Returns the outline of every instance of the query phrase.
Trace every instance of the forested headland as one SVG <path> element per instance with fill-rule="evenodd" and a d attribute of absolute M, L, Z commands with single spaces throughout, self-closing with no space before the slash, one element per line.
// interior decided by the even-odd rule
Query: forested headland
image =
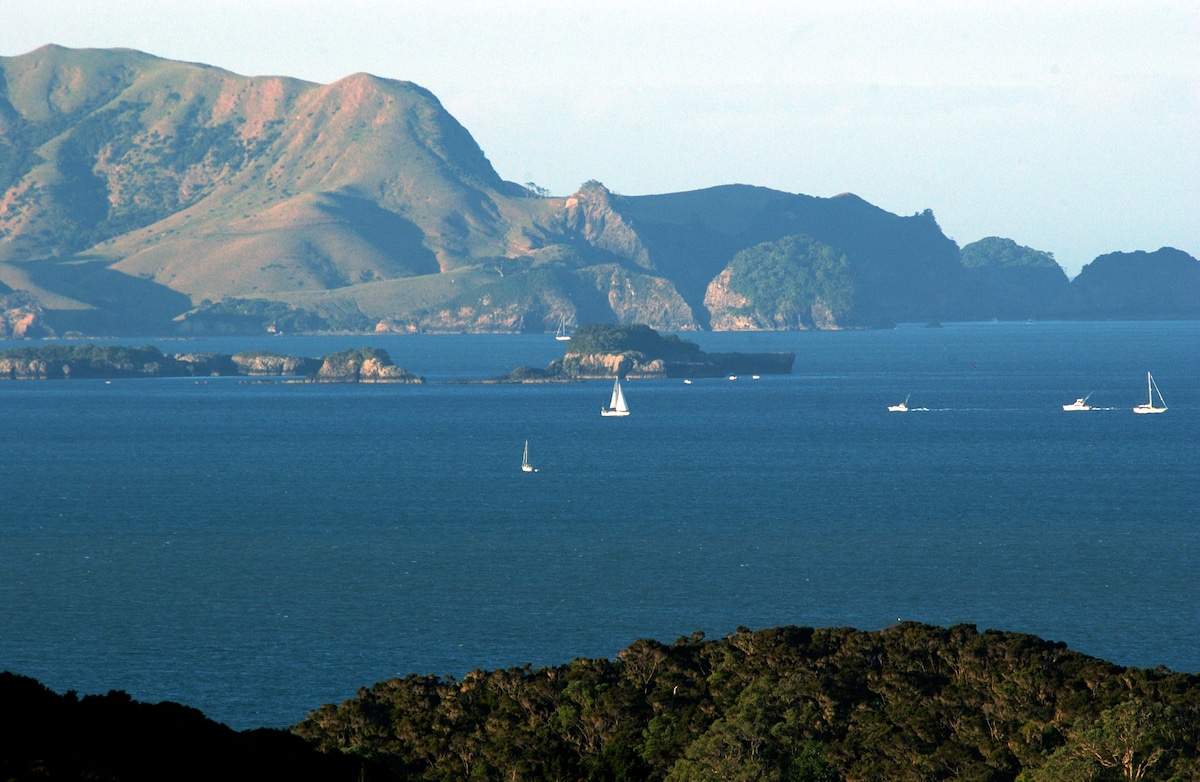
<path fill-rule="evenodd" d="M 1200 676 L 1126 668 L 1068 650 L 1064 645 L 1024 634 L 905 623 L 877 632 L 789 627 L 752 632 L 744 629 L 714 642 L 698 634 L 667 644 L 641 639 L 612 659 L 579 659 L 562 666 L 474 672 L 458 680 L 416 676 L 380 682 L 339 706 L 322 706 L 292 730 L 324 750 L 350 753 L 389 765 L 400 777 L 413 779 L 764 780 L 1016 780 L 1195 779 L 1200 773 Z"/>
<path fill-rule="evenodd" d="M 255 774 L 263 778 L 399 780 L 757 780 L 828 782 L 839 780 L 1192 780 L 1200 778 L 1200 675 L 1123 667 L 1070 650 L 1065 645 L 1018 633 L 904 623 L 879 631 L 785 627 L 754 632 L 744 628 L 716 641 L 697 633 L 668 644 L 639 639 L 612 659 L 579 659 L 554 667 L 474 671 L 460 678 L 417 675 L 379 682 L 342 703 L 322 705 L 288 732 L 270 729 L 235 732 L 182 705 L 138 703 L 119 690 L 102 696 L 57 695 L 28 677 L 0 674 L 4 722 L 0 735 L 0 779 L 213 779 Z"/>

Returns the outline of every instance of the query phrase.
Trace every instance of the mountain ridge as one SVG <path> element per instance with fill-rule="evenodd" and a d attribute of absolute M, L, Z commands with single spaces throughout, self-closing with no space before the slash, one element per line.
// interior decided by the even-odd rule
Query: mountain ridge
<path fill-rule="evenodd" d="M 472 136 L 426 87 L 358 72 L 324 85 L 284 76 L 242 76 L 213 66 L 168 60 L 132 49 L 71 49 L 51 44 L 22 55 L 0 58 L 0 289 L 26 297 L 0 320 L 0 335 L 262 332 L 286 320 L 307 330 L 380 331 L 553 331 L 562 322 L 644 322 L 658 329 L 879 327 L 902 321 L 1051 317 L 1200 317 L 1184 296 L 1164 311 L 1152 284 L 1134 306 L 1110 284 L 1090 282 L 1093 293 L 1067 296 L 1053 267 L 1035 272 L 1005 264 L 964 265 L 959 246 L 944 235 L 930 209 L 905 218 L 848 193 L 826 198 L 737 184 L 659 195 L 623 196 L 592 180 L 565 197 L 502 179 Z M 708 300 L 715 280 L 731 280 L 733 258 L 767 242 L 796 247 L 803 236 L 847 259 L 838 271 L 811 268 L 812 258 L 777 256 L 777 269 L 798 292 L 817 290 L 800 278 L 832 273 L 843 300 L 836 312 L 823 301 L 786 301 L 768 313 L 743 290 L 745 312 L 727 313 L 728 295 Z M 1192 268 L 1175 265 L 1166 289 L 1191 291 Z M 1148 269 L 1161 259 L 1147 255 L 1134 263 Z"/>

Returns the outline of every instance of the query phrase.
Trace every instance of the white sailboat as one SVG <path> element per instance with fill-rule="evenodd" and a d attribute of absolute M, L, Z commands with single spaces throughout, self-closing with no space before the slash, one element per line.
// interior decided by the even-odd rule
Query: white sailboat
<path fill-rule="evenodd" d="M 909 401 L 910 395 L 908 395 L 903 402 L 893 405 L 888 406 L 888 411 L 895 412 L 907 412 L 909 409 L 906 403 Z"/>
<path fill-rule="evenodd" d="M 1138 414 L 1152 414 L 1165 412 L 1167 408 L 1161 394 L 1153 380 L 1151 373 L 1147 371 L 1147 387 L 1148 399 L 1147 403 L 1135 406 L 1132 410 Z M 1153 401 L 1153 395 L 1157 392 L 1160 402 L 1161 407 L 1155 407 Z"/>
<path fill-rule="evenodd" d="M 609 405 L 601 408 L 601 415 L 606 417 L 619 416 L 629 416 L 629 411 L 620 385 L 619 377 L 614 380 L 614 385 Z"/>
<path fill-rule="evenodd" d="M 566 332 L 566 322 L 564 317 L 560 322 L 555 338 L 558 341 L 568 341 L 571 339 L 571 335 Z"/>
<path fill-rule="evenodd" d="M 1088 411 L 1092 409 L 1090 405 L 1087 404 L 1087 400 L 1090 398 L 1090 394 L 1082 398 L 1079 398 L 1072 403 L 1062 405 L 1063 411 Z"/>
<path fill-rule="evenodd" d="M 529 447 L 528 440 L 525 441 L 524 452 L 521 467 L 522 472 L 537 472 L 536 468 L 531 465 L 529 461 Z"/>

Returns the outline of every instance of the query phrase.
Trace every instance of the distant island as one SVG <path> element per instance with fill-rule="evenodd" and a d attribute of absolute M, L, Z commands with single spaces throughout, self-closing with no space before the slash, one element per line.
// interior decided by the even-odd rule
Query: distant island
<path fill-rule="evenodd" d="M 0 673 L 0 701 L 14 718 L 0 736 L 0 779 L 58 779 L 241 778 L 359 780 L 523 779 L 618 780 L 787 780 L 799 782 L 854 780 L 987 780 L 1055 782 L 1066 780 L 1195 779 L 1200 771 L 1200 675 L 1121 667 L 1033 636 L 958 625 L 944 628 L 906 622 L 872 633 L 843 628 L 784 627 L 755 631 L 744 628 L 715 641 L 696 633 L 668 644 L 638 639 L 612 659 L 577 659 L 559 666 L 471 671 L 461 679 L 412 675 L 380 682 L 340 704 L 321 705 L 288 732 L 260 729 L 237 733 L 189 708 L 172 703 L 142 704 L 117 691 L 101 696 L 57 695 L 29 678 Z"/>
<path fill-rule="evenodd" d="M 643 323 L 662 331 L 886 328 L 901 322 L 1055 319 L 1200 319 L 1200 261 L 1173 247 L 1101 255 L 1070 281 L 1051 253 L 995 235 L 961 246 L 944 234 L 931 210 L 895 215 L 850 193 L 821 197 L 735 183 L 680 193 L 625 196 L 592 179 L 565 196 L 502 179 L 472 136 L 429 91 L 415 84 L 359 73 L 325 86 L 287 77 L 246 77 L 201 64 L 176 62 L 128 49 L 72 49 L 51 44 L 0 63 L 0 339 L 78 336 L 167 336 L 299 333 L 543 333 L 584 323 Z"/>
<path fill-rule="evenodd" d="M 257 350 L 228 355 L 213 352 L 165 354 L 152 345 L 134 346 L 53 343 L 0 350 L 0 380 L 49 380 L 175 377 L 285 377 L 317 383 L 424 383 L 425 379 L 393 364 L 387 350 L 369 347 L 339 351 L 320 358 L 304 358 Z M 570 337 L 564 357 L 543 368 L 523 366 L 502 377 L 480 382 L 509 382 L 522 383 L 621 377 L 625 378 L 718 377 L 733 374 L 789 374 L 793 367 L 795 353 L 705 353 L 693 342 L 670 335 L 664 336 L 645 325 L 584 324 Z"/>
<path fill-rule="evenodd" d="M 696 343 L 671 335 L 664 336 L 645 324 L 614 325 L 610 324 L 583 324 L 572 334 L 563 357 L 542 368 L 522 366 L 495 382 L 544 382 L 562 380 L 629 378 L 707 378 L 741 374 L 790 374 L 796 355 L 791 352 L 751 353 L 705 353 Z"/>
<path fill-rule="evenodd" d="M 374 348 L 351 349 L 333 353 L 321 358 L 305 358 L 281 355 L 263 351 L 251 351 L 230 355 L 214 353 L 185 353 L 166 355 L 153 346 L 132 347 L 84 343 L 80 345 L 56 344 L 0 350 L 0 380 L 40 380 L 55 379 L 242 376 L 255 377 L 299 377 L 309 382 L 332 383 L 423 383 L 424 379 L 394 365 L 386 350 Z"/>

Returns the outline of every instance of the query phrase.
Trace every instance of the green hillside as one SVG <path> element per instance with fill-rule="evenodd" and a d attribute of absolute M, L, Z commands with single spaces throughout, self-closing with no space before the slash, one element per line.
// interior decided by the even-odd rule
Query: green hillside
<path fill-rule="evenodd" d="M 828 246 L 801 234 L 755 245 L 736 254 L 725 272 L 709 286 L 705 301 L 714 317 L 714 321 L 732 329 L 741 324 L 770 329 L 802 329 L 834 326 L 854 321 L 854 302 L 855 284 L 847 257 Z"/>

